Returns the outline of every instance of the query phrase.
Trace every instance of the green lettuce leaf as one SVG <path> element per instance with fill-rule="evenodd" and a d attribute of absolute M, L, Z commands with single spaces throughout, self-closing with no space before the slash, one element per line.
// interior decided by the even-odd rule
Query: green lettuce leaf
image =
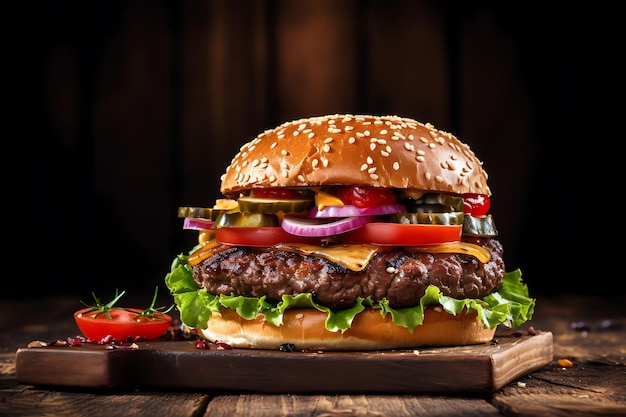
<path fill-rule="evenodd" d="M 482 299 L 457 299 L 443 295 L 436 286 L 428 286 L 418 305 L 399 309 L 390 307 L 387 298 L 374 303 L 370 298 L 359 298 L 354 306 L 347 309 L 334 310 L 316 303 L 310 294 L 301 294 L 294 297 L 286 295 L 276 305 L 266 301 L 265 297 L 257 298 L 232 295 L 214 295 L 197 286 L 193 278 L 191 269 L 187 262 L 187 256 L 181 254 L 172 262 L 171 271 L 165 276 L 165 282 L 180 312 L 181 321 L 188 326 L 196 328 L 206 328 L 207 322 L 214 313 L 218 313 L 220 307 L 233 309 L 243 318 L 250 319 L 262 314 L 268 322 L 279 327 L 282 323 L 285 310 L 291 308 L 314 308 L 327 314 L 325 323 L 328 331 L 343 332 L 349 329 L 355 317 L 367 307 L 378 309 L 383 317 L 390 313 L 393 322 L 412 331 L 424 321 L 424 310 L 427 306 L 440 305 L 447 312 L 454 315 L 470 313 L 475 311 L 485 328 L 493 328 L 500 324 L 510 327 L 516 327 L 531 319 L 534 312 L 535 299 L 529 297 L 527 285 L 523 283 L 521 271 L 517 269 L 504 275 L 501 289 Z"/>

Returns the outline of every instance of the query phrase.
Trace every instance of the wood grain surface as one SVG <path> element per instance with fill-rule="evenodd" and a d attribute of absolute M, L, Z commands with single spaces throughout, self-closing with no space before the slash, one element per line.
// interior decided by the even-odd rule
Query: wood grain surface
<path fill-rule="evenodd" d="M 0 416 L 107 417 L 121 415 L 133 417 L 156 417 L 240 416 L 245 417 L 288 416 L 304 417 L 357 416 L 415 416 L 426 415 L 449 416 L 583 416 L 598 417 L 626 415 L 626 327 L 625 297 L 617 295 L 610 297 L 569 296 L 539 298 L 535 317 L 521 331 L 532 328 L 553 334 L 553 355 L 551 361 L 538 369 L 515 378 L 493 392 L 481 393 L 462 392 L 416 393 L 389 392 L 381 393 L 302 392 L 296 393 L 252 392 L 240 390 L 209 389 L 123 388 L 96 388 L 50 385 L 32 385 L 18 382 L 16 372 L 17 351 L 35 340 L 48 341 L 61 337 L 75 335 L 77 330 L 70 315 L 78 303 L 71 297 L 53 297 L 36 300 L 5 300 L 0 303 Z M 219 381 L 227 371 L 224 366 L 220 373 L 202 370 L 205 376 Z M 165 380 L 171 377 L 162 368 L 151 375 L 156 380 Z M 82 367 L 79 373 L 94 373 L 98 368 Z M 558 362 L 565 359 L 572 363 L 568 368 Z M 341 378 L 335 370 L 328 379 Z M 419 357 L 427 357 L 426 349 L 421 349 Z M 515 359 L 522 362 L 528 357 L 521 355 Z M 199 370 L 191 370 L 186 375 L 191 377 Z M 411 373 L 410 378 L 420 378 L 419 373 Z M 294 357 L 307 356 L 292 351 Z M 299 379 L 308 379 L 309 375 L 301 374 Z M 190 355 L 196 354 L 189 346 Z M 210 356 L 214 352 L 202 352 Z"/>
<path fill-rule="evenodd" d="M 161 340 L 137 343 L 137 348 L 107 349 L 102 345 L 85 345 L 78 347 L 55 347 L 19 348 L 16 355 L 16 378 L 22 384 L 69 387 L 130 389 L 138 388 L 235 390 L 274 393 L 448 393 L 452 392 L 487 393 L 497 390 L 514 379 L 544 366 L 552 360 L 552 333 L 546 332 L 533 336 L 509 336 L 497 338 L 498 343 L 457 347 L 365 352 L 282 352 L 277 350 L 223 349 L 196 349 L 192 341 L 173 341 Z"/>

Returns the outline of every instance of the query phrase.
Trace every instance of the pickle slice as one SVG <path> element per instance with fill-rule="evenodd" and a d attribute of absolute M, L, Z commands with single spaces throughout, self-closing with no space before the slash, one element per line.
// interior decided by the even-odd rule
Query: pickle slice
<path fill-rule="evenodd" d="M 484 217 L 476 217 L 466 214 L 463 223 L 463 229 L 462 234 L 466 235 L 484 237 L 490 237 L 497 236 L 498 232 L 495 226 L 495 223 L 491 215 L 488 215 Z"/>
<path fill-rule="evenodd" d="M 296 213 L 308 210 L 312 207 L 314 203 L 313 199 L 278 199 L 243 196 L 238 199 L 239 209 L 242 212 L 257 213 L 270 214 L 282 212 L 285 213 Z"/>
<path fill-rule="evenodd" d="M 419 198 L 408 203 L 407 204 L 408 210 L 411 212 L 427 213 L 446 212 L 463 212 L 464 206 L 464 202 L 462 197 L 440 193 L 426 193 Z"/>
<path fill-rule="evenodd" d="M 408 224 L 427 224 L 450 225 L 459 225 L 464 224 L 464 212 L 438 213 L 422 213 L 406 212 L 404 213 L 399 213 L 390 215 L 390 221 L 395 223 Z"/>
<path fill-rule="evenodd" d="M 214 220 L 222 213 L 229 211 L 227 210 L 210 208 L 200 207 L 178 207 L 178 218 L 204 218 Z"/>
<path fill-rule="evenodd" d="M 278 218 L 275 214 L 259 213 L 245 213 L 238 212 L 234 213 L 224 213 L 219 215 L 215 221 L 215 227 L 256 227 L 279 226 L 279 222 Z"/>

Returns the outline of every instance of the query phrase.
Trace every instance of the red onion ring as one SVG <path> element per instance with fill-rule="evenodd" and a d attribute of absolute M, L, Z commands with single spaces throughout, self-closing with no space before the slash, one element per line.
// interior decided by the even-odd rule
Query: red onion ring
<path fill-rule="evenodd" d="M 289 233 L 297 236 L 318 237 L 322 237 L 335 235 L 359 228 L 368 223 L 376 219 L 374 216 L 365 216 L 349 217 L 333 221 L 324 221 L 320 219 L 315 219 L 285 216 L 281 224 L 284 230 Z"/>
<path fill-rule="evenodd" d="M 185 217 L 183 225 L 183 229 L 194 230 L 208 230 L 213 229 L 214 222 L 210 219 L 198 218 L 193 218 Z"/>
<path fill-rule="evenodd" d="M 405 204 L 387 204 L 378 206 L 363 208 L 359 208 L 353 205 L 333 206 L 327 206 L 320 210 L 314 207 L 309 211 L 308 218 L 335 218 L 346 217 L 369 216 L 382 215 L 406 212 L 407 210 Z"/>

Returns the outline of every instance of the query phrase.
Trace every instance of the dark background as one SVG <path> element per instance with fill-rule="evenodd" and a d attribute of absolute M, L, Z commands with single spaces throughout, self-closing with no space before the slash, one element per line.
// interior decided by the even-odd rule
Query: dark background
<path fill-rule="evenodd" d="M 197 234 L 182 230 L 182 220 L 177 218 L 177 206 L 210 206 L 219 196 L 219 178 L 240 146 L 264 130 L 295 118 L 335 113 L 396 114 L 431 123 L 470 144 L 490 175 L 492 209 L 505 249 L 507 269 L 521 268 L 532 294 L 625 292 L 625 280 L 620 262 L 622 231 L 618 189 L 623 134 L 610 126 L 623 118 L 621 87 L 623 48 L 618 9 L 596 2 L 546 8 L 545 2 L 509 1 L 378 1 L 374 0 L 220 1 L 49 2 L 25 5 L 6 17 L 15 27 L 8 67 L 18 70 L 17 77 L 4 80 L 19 92 L 10 105 L 19 114 L 6 125 L 18 127 L 3 141 L 19 147 L 5 153 L 5 201 L 8 268 L 0 298 L 17 298 L 53 294 L 74 294 L 87 299 L 92 291 L 107 299 L 118 289 L 150 295 L 156 285 L 164 292 L 163 279 L 175 255 L 193 247 Z"/>

